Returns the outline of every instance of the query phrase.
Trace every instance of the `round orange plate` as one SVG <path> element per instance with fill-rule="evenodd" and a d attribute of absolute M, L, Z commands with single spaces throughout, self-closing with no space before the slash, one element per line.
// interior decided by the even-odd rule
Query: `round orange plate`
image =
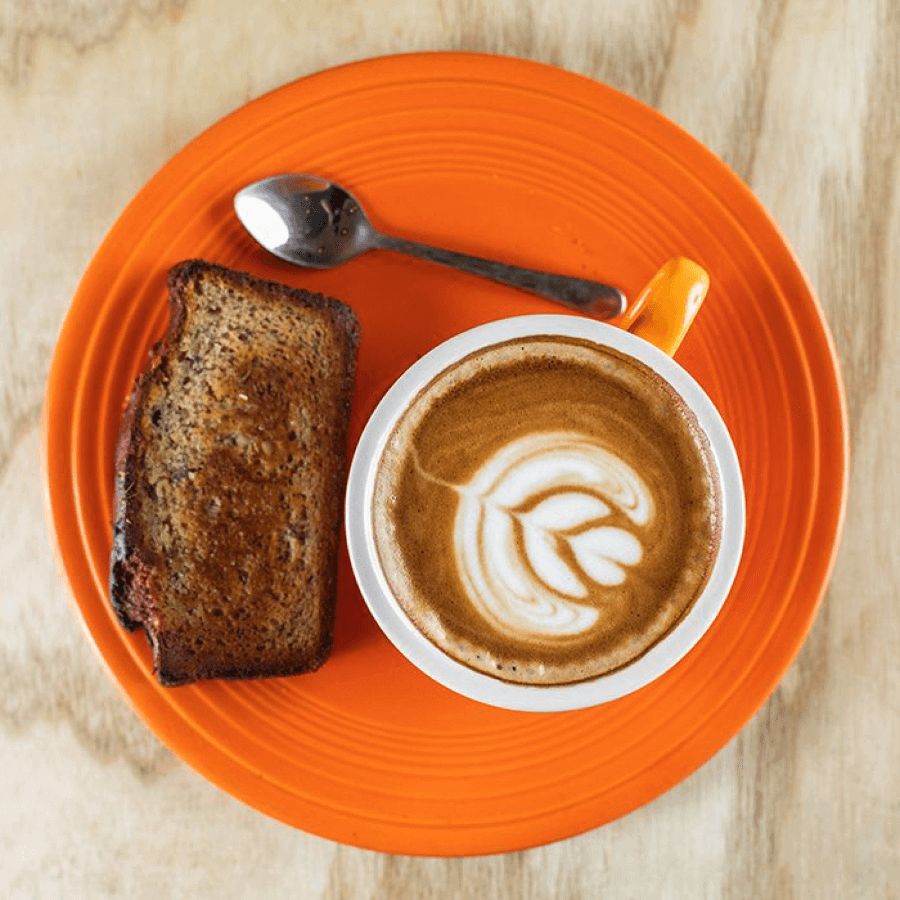
<path fill-rule="evenodd" d="M 333 840 L 385 851 L 435 855 L 478 854 L 523 848 L 578 834 L 634 809 L 682 780 L 725 744 L 763 703 L 797 653 L 823 596 L 842 522 L 847 470 L 846 415 L 835 355 L 818 305 L 788 246 L 749 190 L 711 153 L 659 114 L 612 89 L 550 67 L 501 57 L 442 54 L 381 58 L 316 74 L 252 102 L 209 129 L 161 169 L 123 212 L 88 268 L 63 327 L 51 368 L 45 410 L 45 466 L 50 512 L 61 560 L 85 626 L 112 674 L 144 721 L 174 752 L 222 789 L 282 821 Z M 713 287 L 677 357 L 713 397 L 734 437 L 747 485 L 748 529 L 744 559 L 732 594 L 710 632 L 685 660 L 659 681 L 629 697 L 588 711 L 538 715 L 495 710 L 452 694 L 416 671 L 383 637 L 362 600 L 342 551 L 335 649 L 331 660 L 316 674 L 268 681 L 205 683 L 169 690 L 155 684 L 146 639 L 118 627 L 107 600 L 115 437 L 124 399 L 167 319 L 165 271 L 184 257 L 200 257 L 343 298 L 357 310 L 363 327 L 351 436 L 352 445 L 381 395 L 405 367 L 441 340 L 477 324 L 509 315 L 560 310 L 538 299 L 429 264 L 378 251 L 332 271 L 305 271 L 279 262 L 255 246 L 232 214 L 232 194 L 252 180 L 284 171 L 304 171 L 334 178 L 357 194 L 377 225 L 403 236 L 512 262 L 609 280 L 633 296 L 667 258 L 685 253 L 709 270 Z"/>

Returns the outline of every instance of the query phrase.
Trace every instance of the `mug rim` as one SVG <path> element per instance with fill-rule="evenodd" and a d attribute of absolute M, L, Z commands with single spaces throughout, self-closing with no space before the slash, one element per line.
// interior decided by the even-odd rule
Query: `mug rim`
<path fill-rule="evenodd" d="M 464 696 L 497 707 L 521 711 L 548 712 L 587 708 L 625 696 L 656 680 L 685 657 L 709 629 L 726 600 L 741 560 L 745 531 L 745 502 L 742 474 L 733 441 L 716 407 L 696 380 L 671 357 L 646 340 L 623 329 L 596 320 L 565 314 L 534 314 L 496 320 L 471 328 L 442 342 L 406 369 L 387 391 L 367 421 L 354 452 L 347 483 L 344 514 L 344 526 L 351 565 L 362 596 L 384 635 L 413 665 L 440 684 Z M 721 491 L 719 548 L 709 578 L 687 613 L 660 639 L 636 659 L 608 673 L 587 680 L 555 685 L 532 685 L 504 681 L 466 666 L 432 643 L 411 621 L 392 592 L 377 557 L 371 513 L 376 470 L 389 437 L 410 403 L 436 376 L 468 355 L 515 338 L 544 336 L 552 337 L 577 337 L 618 351 L 651 367 L 679 396 L 695 416 L 709 443 Z"/>

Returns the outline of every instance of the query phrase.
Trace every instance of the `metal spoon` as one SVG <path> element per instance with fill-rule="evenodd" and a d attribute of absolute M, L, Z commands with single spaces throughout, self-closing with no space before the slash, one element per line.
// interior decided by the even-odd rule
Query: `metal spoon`
<path fill-rule="evenodd" d="M 339 185 L 309 174 L 285 174 L 264 179 L 249 185 L 235 195 L 234 206 L 238 217 L 250 234 L 266 249 L 282 259 L 301 266 L 325 268 L 342 264 L 371 249 L 391 250 L 452 267 L 534 293 L 599 318 L 610 318 L 624 311 L 625 298 L 619 290 L 606 284 L 509 265 L 405 240 L 382 233 L 372 225 L 357 200 Z"/>

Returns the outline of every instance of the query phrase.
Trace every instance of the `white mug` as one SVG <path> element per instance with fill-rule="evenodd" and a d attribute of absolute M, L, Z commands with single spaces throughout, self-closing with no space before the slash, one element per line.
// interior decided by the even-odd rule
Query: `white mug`
<path fill-rule="evenodd" d="M 357 445 L 350 471 L 346 496 L 345 527 L 351 564 L 364 599 L 384 634 L 410 662 L 443 686 L 472 699 L 503 708 L 540 712 L 578 709 L 613 700 L 645 686 L 671 668 L 691 650 L 709 628 L 725 602 L 740 562 L 745 530 L 745 504 L 741 471 L 732 440 L 716 408 L 697 382 L 669 356 L 652 343 L 619 327 L 572 315 L 530 315 L 491 322 L 450 338 L 416 362 L 394 383 L 371 416 Z M 665 380 L 691 410 L 707 438 L 721 488 L 721 520 L 720 543 L 709 578 L 687 613 L 648 651 L 623 667 L 593 679 L 558 685 L 531 685 L 503 681 L 463 665 L 434 644 L 414 626 L 393 594 L 381 566 L 374 541 L 372 512 L 375 477 L 385 445 L 398 421 L 417 394 L 439 374 L 473 352 L 508 340 L 537 335 L 575 337 L 614 349 L 645 364 Z M 679 342 L 705 292 L 705 288 L 684 320 L 677 341 L 661 342 L 669 348 Z"/>

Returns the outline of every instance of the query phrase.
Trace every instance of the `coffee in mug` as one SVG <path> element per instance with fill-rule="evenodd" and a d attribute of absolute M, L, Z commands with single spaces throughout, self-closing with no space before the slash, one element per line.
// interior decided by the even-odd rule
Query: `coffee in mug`
<path fill-rule="evenodd" d="M 713 453 L 694 413 L 666 381 L 645 363 L 616 349 L 574 336 L 528 335 L 478 349 L 440 373 L 413 398 L 392 429 L 376 467 L 370 514 L 375 550 L 389 588 L 410 622 L 435 646 L 462 665 L 506 682 L 525 685 L 564 685 L 596 678 L 632 663 L 665 637 L 690 610 L 707 583 L 720 543 L 721 490 Z"/>

